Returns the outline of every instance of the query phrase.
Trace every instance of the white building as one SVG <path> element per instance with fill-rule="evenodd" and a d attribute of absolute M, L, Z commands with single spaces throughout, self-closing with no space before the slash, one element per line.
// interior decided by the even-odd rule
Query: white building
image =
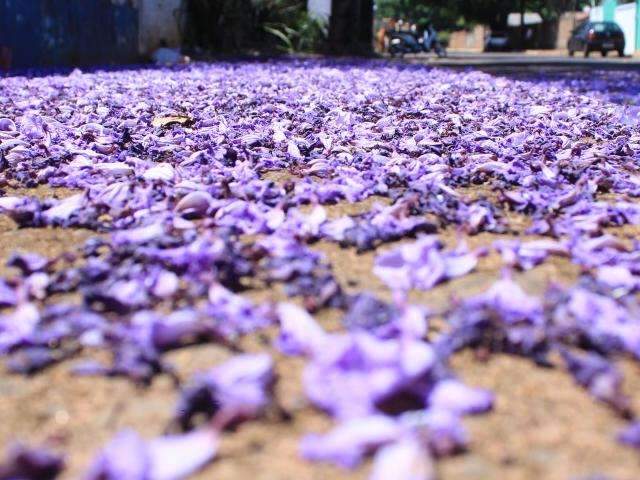
<path fill-rule="evenodd" d="M 179 25 L 182 0 L 138 0 L 139 22 L 139 53 L 143 55 L 147 55 L 157 49 L 161 41 L 165 40 L 169 47 L 178 47 L 181 41 Z"/>
<path fill-rule="evenodd" d="M 332 0 L 308 0 L 307 5 L 308 11 L 311 15 L 324 20 L 328 22 L 332 9 L 331 4 Z"/>

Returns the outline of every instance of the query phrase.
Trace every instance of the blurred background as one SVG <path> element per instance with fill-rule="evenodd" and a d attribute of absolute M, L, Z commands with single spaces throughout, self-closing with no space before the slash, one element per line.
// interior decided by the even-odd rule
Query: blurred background
<path fill-rule="evenodd" d="M 401 42 L 402 49 L 394 53 L 417 53 L 435 42 L 450 50 L 485 51 L 566 50 L 573 33 L 588 22 L 615 23 L 624 35 L 623 54 L 631 55 L 640 48 L 640 1 L 591 0 L 210 0 L 0 0 L 0 70 L 61 66 L 114 65 L 151 61 L 168 64 L 228 55 L 320 54 L 355 55 L 388 54 Z M 587 37 L 599 33 L 598 27 L 586 32 Z M 419 47 L 406 34 L 412 35 Z M 620 49 L 617 43 L 610 50 Z"/>

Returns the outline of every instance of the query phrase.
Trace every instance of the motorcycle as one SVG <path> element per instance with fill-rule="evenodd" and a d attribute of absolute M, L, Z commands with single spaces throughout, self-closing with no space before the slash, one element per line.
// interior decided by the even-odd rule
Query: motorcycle
<path fill-rule="evenodd" d="M 428 28 L 420 39 L 423 51 L 426 53 L 433 51 L 439 58 L 443 58 L 447 57 L 447 53 L 446 49 L 442 44 L 437 37 L 437 32 L 432 28 Z"/>
<path fill-rule="evenodd" d="M 421 45 L 414 35 L 408 32 L 393 32 L 390 37 L 389 48 L 389 52 L 392 57 L 399 56 L 403 56 L 406 54 L 419 53 L 423 50 Z"/>
<path fill-rule="evenodd" d="M 430 33 L 425 32 L 423 36 L 418 36 L 414 33 L 410 32 L 395 32 L 391 33 L 388 51 L 392 57 L 398 56 L 402 57 L 406 54 L 412 54 L 424 52 L 428 53 L 432 51 L 440 58 L 447 57 L 447 51 L 437 38 L 434 30 Z"/>

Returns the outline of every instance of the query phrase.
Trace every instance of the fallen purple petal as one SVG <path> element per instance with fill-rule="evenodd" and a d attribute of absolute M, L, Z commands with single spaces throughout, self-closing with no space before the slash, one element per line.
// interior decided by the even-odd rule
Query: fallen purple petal
<path fill-rule="evenodd" d="M 9 449 L 6 461 L 0 465 L 0 479 L 5 480 L 54 480 L 61 474 L 65 466 L 63 458 L 59 455 L 50 452 L 44 449 L 37 449 L 28 447 L 21 445 L 15 445 Z"/>
<path fill-rule="evenodd" d="M 114 480 L 118 479 L 141 480 L 178 480 L 187 477 L 200 469 L 214 458 L 217 452 L 219 440 L 218 435 L 215 431 L 208 429 L 202 429 L 181 435 L 158 437 L 149 441 L 145 441 L 134 432 L 129 430 L 123 431 L 116 435 L 95 460 L 85 478 L 89 480 Z"/>
<path fill-rule="evenodd" d="M 624 395 L 618 357 L 640 358 L 640 243 L 633 237 L 640 222 L 638 72 L 598 71 L 498 76 L 471 70 L 459 71 L 377 60 L 300 59 L 195 63 L 188 66 L 3 78 L 0 84 L 0 212 L 11 229 L 35 229 L 70 240 L 57 254 L 14 253 L 0 282 L 0 351 L 9 373 L 33 375 L 75 356 L 72 372 L 85 375 L 122 376 L 143 388 L 165 375 L 179 396 L 168 431 L 180 433 L 145 440 L 131 430 L 120 433 L 98 454 L 87 479 L 172 480 L 196 473 L 216 456 L 219 441 L 247 420 L 280 421 L 313 407 L 327 413 L 335 424 L 327 433 L 306 435 L 300 448 L 304 458 L 352 467 L 373 456 L 373 479 L 431 480 L 435 475 L 433 460 L 474 447 L 462 416 L 487 412 L 494 406 L 494 393 L 464 384 L 452 369 L 456 352 L 471 348 L 479 359 L 509 353 L 555 369 L 558 351 L 576 384 L 626 418 L 633 418 L 632 401 Z M 23 448 L 12 452 L 0 478 L 54 478 L 63 466 L 56 456 Z M 229 360 L 188 378 L 171 361 L 171 352 L 198 344 L 234 355 Z M 276 373 L 289 375 L 285 361 L 301 368 L 303 389 L 299 398 L 282 398 Z M 640 445 L 638 426 L 633 422 L 618 438 L 631 447 Z M 504 276 L 493 283 L 490 263 L 500 256 Z M 416 303 L 413 298 L 447 300 L 445 306 Z M 535 296 L 528 278 L 544 278 Z M 365 277 L 374 273 L 387 289 Z M 274 356 L 256 350 L 276 346 Z M 75 234 L 91 237 L 76 246 Z M 457 236 L 458 247 L 445 248 Z"/>

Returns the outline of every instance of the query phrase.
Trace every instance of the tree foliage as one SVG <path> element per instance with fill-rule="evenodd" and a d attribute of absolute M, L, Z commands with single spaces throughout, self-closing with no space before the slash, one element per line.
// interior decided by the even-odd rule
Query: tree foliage
<path fill-rule="evenodd" d="M 238 52 L 248 48 L 259 48 L 263 50 L 276 49 L 292 51 L 317 49 L 326 34 L 317 22 L 307 16 L 306 0 L 185 0 L 184 38 L 187 47 L 216 51 Z"/>
<path fill-rule="evenodd" d="M 376 0 L 378 17 L 405 18 L 420 25 L 431 21 L 438 29 L 448 29 L 480 23 L 489 25 L 493 27 L 505 27 L 508 13 L 520 11 L 521 5 L 520 0 Z M 546 20 L 553 20 L 564 12 L 582 8 L 590 3 L 588 0 L 524 0 L 526 11 L 537 12 Z"/>

